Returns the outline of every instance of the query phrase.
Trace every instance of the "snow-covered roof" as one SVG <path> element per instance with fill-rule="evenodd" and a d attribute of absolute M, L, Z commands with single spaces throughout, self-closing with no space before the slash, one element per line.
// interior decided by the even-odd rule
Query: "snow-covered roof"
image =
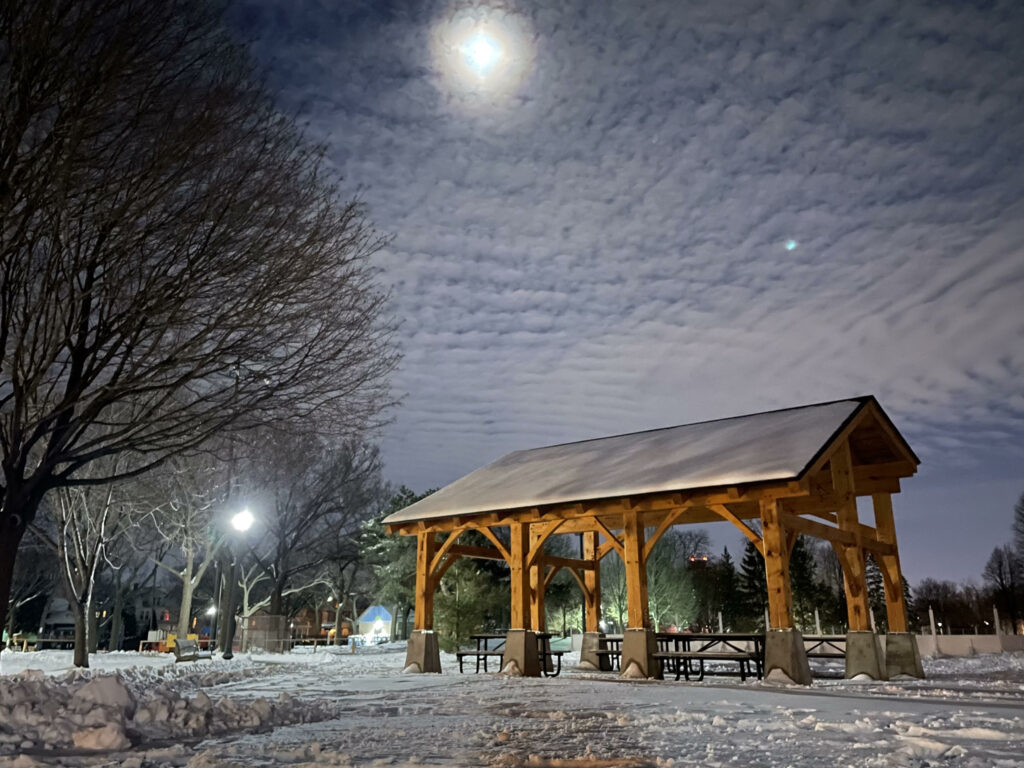
<path fill-rule="evenodd" d="M 373 622 L 379 619 L 384 622 L 389 622 L 393 619 L 391 613 L 385 607 L 378 605 L 368 607 L 358 618 L 359 623 L 368 622 Z"/>
<path fill-rule="evenodd" d="M 873 397 L 862 397 L 513 452 L 465 476 L 425 498 L 387 517 L 384 522 L 389 525 L 454 516 L 667 491 L 674 491 L 800 478 L 836 435 L 868 402 L 876 402 Z"/>

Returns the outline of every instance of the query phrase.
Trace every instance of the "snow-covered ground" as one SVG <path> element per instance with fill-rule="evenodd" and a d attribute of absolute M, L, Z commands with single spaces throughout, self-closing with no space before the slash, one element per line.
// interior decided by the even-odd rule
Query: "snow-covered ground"
<path fill-rule="evenodd" d="M 404 649 L 396 645 L 339 653 L 238 656 L 235 660 L 173 664 L 170 657 L 124 653 L 96 655 L 90 672 L 71 671 L 70 651 L 0 654 L 0 766 L 186 766 L 190 767 L 422 765 L 643 767 L 648 766 L 1024 766 L 1024 654 L 925 660 L 929 680 L 874 683 L 824 679 L 809 687 L 780 687 L 722 677 L 701 683 L 636 681 L 576 669 L 570 656 L 560 678 L 512 679 L 490 674 L 459 674 L 454 657 L 442 657 L 443 675 L 403 675 Z"/>

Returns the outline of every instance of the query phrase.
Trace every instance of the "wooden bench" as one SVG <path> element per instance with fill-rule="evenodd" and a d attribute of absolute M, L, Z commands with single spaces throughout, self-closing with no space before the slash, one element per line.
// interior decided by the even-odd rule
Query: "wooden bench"
<path fill-rule="evenodd" d="M 460 673 L 464 672 L 463 665 L 464 659 L 468 657 L 476 658 L 476 672 L 480 673 L 481 663 L 483 666 L 483 671 L 487 673 L 487 661 L 488 657 L 498 657 L 500 665 L 500 659 L 504 654 L 504 650 L 494 650 L 479 649 L 473 650 L 458 651 L 456 654 L 459 662 Z"/>
<path fill-rule="evenodd" d="M 489 657 L 499 657 L 499 666 L 505 653 L 503 648 L 507 635 L 497 634 L 477 634 L 471 636 L 476 645 L 475 649 L 457 651 L 456 656 L 459 662 L 460 673 L 464 673 L 464 660 L 468 658 L 475 658 L 476 666 L 475 670 L 478 674 L 483 666 L 483 672 L 488 672 L 487 662 Z M 557 676 L 561 671 L 563 651 L 554 651 L 550 649 L 550 634 L 544 633 L 537 633 L 538 649 L 538 658 L 541 670 L 544 676 L 550 677 Z M 497 644 L 493 647 L 489 647 L 492 641 Z"/>
<path fill-rule="evenodd" d="M 207 652 L 201 652 L 196 641 L 190 640 L 180 640 L 176 639 L 172 649 L 175 656 L 175 663 L 203 660 L 212 660 L 212 654 Z"/>

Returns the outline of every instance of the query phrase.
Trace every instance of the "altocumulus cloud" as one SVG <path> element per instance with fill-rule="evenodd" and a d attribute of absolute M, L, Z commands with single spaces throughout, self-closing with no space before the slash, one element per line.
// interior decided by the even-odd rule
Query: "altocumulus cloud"
<path fill-rule="evenodd" d="M 562 2 L 558 3 L 320 2 L 244 2 L 235 13 L 290 108 L 300 110 L 353 190 L 359 188 L 378 226 L 396 236 L 381 264 L 403 324 L 404 363 L 396 384 L 408 396 L 384 442 L 391 478 L 421 488 L 443 484 L 508 450 L 870 392 L 878 395 L 930 467 L 968 472 L 996 454 L 1019 475 L 1024 419 L 1024 176 L 1019 172 L 1024 130 L 1024 9 L 1018 1 L 980 3 L 869 2 Z M 527 73 L 518 89 L 477 102 L 453 89 L 431 54 L 432 31 L 459 12 L 486 14 L 488 7 L 516 14 L 531 33 Z"/>

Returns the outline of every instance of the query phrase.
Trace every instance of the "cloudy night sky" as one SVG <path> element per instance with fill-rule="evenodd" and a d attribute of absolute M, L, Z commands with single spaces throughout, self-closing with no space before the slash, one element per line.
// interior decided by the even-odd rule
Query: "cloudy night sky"
<path fill-rule="evenodd" d="M 924 462 L 895 503 L 907 577 L 978 578 L 992 548 L 1009 540 L 1013 505 L 1024 483 L 1024 3 L 1006 2 L 665 1 L 429 2 L 279 0 L 238 4 L 232 15 L 288 111 L 298 112 L 378 227 L 394 239 L 378 260 L 398 318 L 404 361 L 394 383 L 404 398 L 382 440 L 388 480 L 419 490 L 444 485 L 512 450 L 864 394 L 875 394 Z M 737 556 L 742 537 L 725 523 L 708 530 Z"/>

